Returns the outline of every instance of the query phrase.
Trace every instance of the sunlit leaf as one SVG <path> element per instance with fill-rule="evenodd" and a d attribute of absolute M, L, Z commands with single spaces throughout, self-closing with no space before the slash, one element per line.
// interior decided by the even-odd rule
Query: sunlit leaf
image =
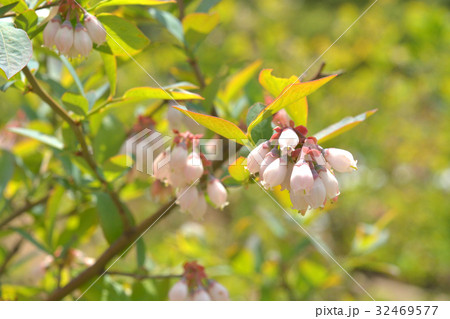
<path fill-rule="evenodd" d="M 159 21 L 167 30 L 170 33 L 178 40 L 182 43 L 185 41 L 183 27 L 180 21 L 175 16 L 170 13 L 166 11 L 165 11 L 152 8 L 148 10 L 148 11 L 152 17 Z"/>
<path fill-rule="evenodd" d="M 0 24 L 0 69 L 4 71 L 5 74 L 8 80 L 23 69 L 31 59 L 33 51 L 31 42 L 26 32 L 22 30 Z"/>
<path fill-rule="evenodd" d="M 12 177 L 14 172 L 15 162 L 14 155 L 11 153 L 5 150 L 0 150 L 0 168 L 1 166 L 0 173 L 0 197 L 3 198 L 3 193 L 9 181 Z"/>
<path fill-rule="evenodd" d="M 36 239 L 31 235 L 24 230 L 19 228 L 11 227 L 10 229 L 16 232 L 22 236 L 25 239 L 34 245 L 35 247 L 48 254 L 52 254 L 51 250 L 47 247 L 46 247 L 44 243 L 42 243 Z"/>
<path fill-rule="evenodd" d="M 160 88 L 144 87 L 139 87 L 128 90 L 123 97 L 128 100 L 139 101 L 147 100 L 151 99 L 176 100 L 202 100 L 203 98 L 199 95 L 182 89 L 164 90 Z"/>
<path fill-rule="evenodd" d="M 109 82 L 110 90 L 110 95 L 111 97 L 115 96 L 116 92 L 117 84 L 117 64 L 116 57 L 113 56 L 108 54 L 103 54 L 102 52 L 101 56 L 103 60 L 105 72 Z"/>
<path fill-rule="evenodd" d="M 178 107 L 173 106 L 177 109 L 193 119 L 199 124 L 224 137 L 235 141 L 240 144 L 247 144 L 247 138 L 244 132 L 237 126 L 233 123 L 221 118 L 194 112 Z"/>
<path fill-rule="evenodd" d="M 45 215 L 45 221 L 47 236 L 47 243 L 49 247 L 53 247 L 54 229 L 56 218 L 61 202 L 63 196 L 66 189 L 60 185 L 57 185 L 53 190 L 47 202 L 46 210 Z"/>
<path fill-rule="evenodd" d="M 250 172 L 245 168 L 247 164 L 247 159 L 244 157 L 239 157 L 233 163 L 229 165 L 228 169 L 230 174 L 234 179 L 234 180 L 242 182 L 248 180 L 249 176 L 250 176 Z"/>
<path fill-rule="evenodd" d="M 374 109 L 358 115 L 354 117 L 347 117 L 336 123 L 328 127 L 313 135 L 318 139 L 318 142 L 324 142 L 341 134 L 345 132 L 358 125 L 372 115 L 378 110 Z"/>
<path fill-rule="evenodd" d="M 125 139 L 126 135 L 125 129 L 123 125 L 116 117 L 110 114 L 103 118 L 101 125 L 97 133 L 93 144 L 94 156 L 97 161 L 101 163 L 107 159 L 117 154 Z"/>
<path fill-rule="evenodd" d="M 270 118 L 267 118 L 259 123 L 255 126 L 251 133 L 251 138 L 254 143 L 256 143 L 260 140 L 267 140 L 272 136 L 273 131 Z M 257 103 L 250 107 L 247 114 L 246 122 L 248 126 L 260 113 L 265 107 L 265 105 L 261 103 Z"/>
<path fill-rule="evenodd" d="M 64 148 L 64 144 L 55 137 L 53 136 L 47 135 L 37 131 L 29 129 L 16 127 L 14 128 L 9 128 L 10 131 L 17 134 L 35 139 L 45 144 L 55 148 L 61 150 Z"/>
<path fill-rule="evenodd" d="M 143 5 L 147 6 L 160 5 L 170 3 L 174 3 L 177 1 L 175 0 L 111 0 L 103 2 L 102 2 L 96 6 L 96 9 L 103 7 L 112 6 L 133 5 Z"/>
<path fill-rule="evenodd" d="M 110 158 L 104 163 L 103 168 L 103 172 L 105 176 L 105 177 L 108 181 L 112 181 L 123 175 L 129 168 L 129 164 L 128 166 L 127 163 L 132 163 L 133 161 L 129 156 L 124 154 L 120 154 Z"/>
<path fill-rule="evenodd" d="M 76 114 L 84 116 L 87 113 L 89 106 L 88 100 L 84 97 L 80 95 L 69 92 L 66 92 L 62 97 L 61 99 L 66 108 Z"/>
<path fill-rule="evenodd" d="M 216 27 L 219 22 L 219 15 L 216 13 L 212 14 L 204 13 L 191 13 L 184 17 L 182 24 L 183 25 L 186 42 L 191 46 L 195 47 L 197 45 Z"/>

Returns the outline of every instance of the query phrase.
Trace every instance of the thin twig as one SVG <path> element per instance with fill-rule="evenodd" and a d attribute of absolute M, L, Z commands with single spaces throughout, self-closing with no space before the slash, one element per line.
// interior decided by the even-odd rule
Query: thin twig
<path fill-rule="evenodd" d="M 103 177 L 90 151 L 85 139 L 80 123 L 72 119 L 68 112 L 53 99 L 40 85 L 35 77 L 31 72 L 27 66 L 23 70 L 24 75 L 25 75 L 32 87 L 31 91 L 37 95 L 53 109 L 62 119 L 68 123 L 75 135 L 81 147 L 81 154 L 93 172 L 96 177 L 100 182 L 105 192 L 107 192 L 111 198 L 114 204 L 117 208 L 126 232 L 130 229 L 130 222 L 127 216 L 125 205 L 121 201 L 117 193 L 112 188 L 110 184 Z"/>
<path fill-rule="evenodd" d="M 44 203 L 48 200 L 49 196 L 49 195 L 46 196 L 34 202 L 28 203 L 26 204 L 21 208 L 16 211 L 12 214 L 7 217 L 2 221 L 0 223 L 0 229 L 7 225 L 8 224 L 13 220 L 20 216 L 26 212 L 39 205 Z"/>
<path fill-rule="evenodd" d="M 131 277 L 137 280 L 150 279 L 162 279 L 181 278 L 183 274 L 179 274 L 159 275 L 151 275 L 139 274 L 129 273 L 117 271 L 109 271 L 105 274 L 122 276 Z"/>
<path fill-rule="evenodd" d="M 5 273 L 7 266 L 12 259 L 19 251 L 22 244 L 24 240 L 22 237 L 14 246 L 11 251 L 7 254 L 1 266 L 0 267 L 0 277 Z"/>
<path fill-rule="evenodd" d="M 185 10 L 184 1 L 182 0 L 177 0 L 177 2 L 179 10 L 179 19 L 181 22 L 185 16 Z"/>

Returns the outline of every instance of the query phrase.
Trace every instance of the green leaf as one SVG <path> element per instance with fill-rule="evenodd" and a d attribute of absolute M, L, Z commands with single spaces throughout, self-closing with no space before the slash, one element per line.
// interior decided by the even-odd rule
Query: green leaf
<path fill-rule="evenodd" d="M 209 10 L 220 2 L 222 0 L 202 0 L 202 1 L 199 5 L 196 10 L 196 12 L 209 12 Z"/>
<path fill-rule="evenodd" d="M 27 32 L 29 35 L 36 31 L 38 23 L 38 17 L 34 10 L 26 10 L 15 18 L 15 26 Z"/>
<path fill-rule="evenodd" d="M 228 169 L 230 174 L 233 179 L 240 182 L 247 181 L 250 175 L 250 172 L 245 168 L 247 164 L 247 160 L 246 158 L 241 156 L 241 157 L 237 158 L 236 161 L 229 165 Z"/>
<path fill-rule="evenodd" d="M 0 150 L 0 197 L 4 199 L 3 194 L 6 187 L 9 181 L 12 177 L 14 172 L 15 164 L 15 159 L 13 154 L 5 150 Z"/>
<path fill-rule="evenodd" d="M 247 136 L 245 134 L 240 128 L 233 123 L 221 118 L 189 111 L 189 110 L 174 106 L 178 110 L 190 117 L 200 124 L 214 132 L 228 139 L 231 139 L 240 144 L 248 144 Z"/>
<path fill-rule="evenodd" d="M 76 114 L 83 116 L 85 116 L 89 108 L 89 104 L 87 99 L 84 97 L 80 95 L 68 92 L 66 92 L 62 97 L 61 99 L 63 103 L 68 110 L 72 111 Z"/>
<path fill-rule="evenodd" d="M 119 151 L 126 137 L 125 129 L 123 125 L 116 117 L 111 114 L 109 114 L 103 118 L 101 125 L 97 133 L 93 144 L 94 156 L 99 163 L 103 163 L 107 159 L 117 154 Z"/>
<path fill-rule="evenodd" d="M 4 71 L 8 80 L 23 69 L 31 59 L 33 51 L 31 42 L 26 32 L 22 30 L 0 24 L 0 69 Z"/>
<path fill-rule="evenodd" d="M 120 154 L 115 156 L 108 159 L 103 166 L 103 172 L 107 181 L 112 181 L 123 175 L 129 168 L 130 166 L 127 165 L 128 162 L 132 163 L 133 161 L 130 157 L 124 154 Z"/>
<path fill-rule="evenodd" d="M 117 209 L 109 195 L 103 192 L 96 192 L 95 194 L 97 202 L 97 209 L 99 217 L 100 224 L 104 235 L 107 241 L 110 243 L 114 242 L 121 235 L 123 231 L 123 227 L 121 218 Z"/>
<path fill-rule="evenodd" d="M 10 131 L 17 134 L 35 139 L 43 143 L 59 150 L 61 150 L 64 148 L 64 144 L 55 137 L 53 136 L 47 135 L 37 131 L 29 129 L 16 127 L 14 128 L 9 128 L 9 132 Z"/>
<path fill-rule="evenodd" d="M 4 7 L 1 8 L 7 7 L 13 4 L 14 4 L 14 6 L 7 10 L 12 10 L 17 13 L 21 13 L 28 9 L 28 7 L 24 0 L 0 0 L 0 5 L 1 3 Z"/>
<path fill-rule="evenodd" d="M 110 97 L 114 97 L 116 93 L 117 83 L 117 64 L 116 57 L 112 55 L 102 53 L 101 56 L 103 60 L 106 75 L 108 79 L 110 87 Z"/>
<path fill-rule="evenodd" d="M 42 243 L 35 239 L 32 235 L 28 234 L 25 230 L 19 228 L 11 227 L 10 229 L 16 232 L 22 236 L 24 238 L 30 242 L 39 249 L 48 254 L 52 254 L 51 250 L 48 248 Z"/>
<path fill-rule="evenodd" d="M 53 190 L 47 202 L 46 210 L 45 215 L 45 221 L 47 236 L 47 243 L 49 247 L 53 247 L 54 229 L 56 218 L 61 202 L 63 196 L 65 191 L 64 187 L 57 185 Z"/>
<path fill-rule="evenodd" d="M 332 75 L 327 77 L 312 81 L 306 82 L 296 83 L 284 89 L 281 94 L 258 115 L 253 122 L 249 125 L 247 134 L 251 134 L 252 129 L 259 123 L 263 120 L 269 118 L 277 112 L 282 109 L 292 105 L 296 103 L 300 100 L 312 93 L 335 77 L 337 75 Z"/>
<path fill-rule="evenodd" d="M 182 89 L 164 90 L 160 88 L 144 87 L 138 87 L 128 90 L 123 96 L 126 100 L 135 102 L 147 100 L 151 99 L 176 100 L 203 100 L 203 97 L 195 93 L 190 92 Z"/>
<path fill-rule="evenodd" d="M 317 138 L 318 142 L 322 143 L 343 133 L 347 131 L 356 126 L 374 114 L 378 109 L 374 109 L 369 111 L 365 112 L 354 117 L 347 117 L 336 123 L 328 127 L 313 135 Z"/>
<path fill-rule="evenodd" d="M 10 3 L 6 5 L 2 5 L 2 7 L 0 7 L 0 17 L 7 13 L 19 4 L 19 1 L 15 1 L 15 2 Z M 1 0 L 0 2 L 1 4 Z"/>
<path fill-rule="evenodd" d="M 123 56 L 134 55 L 138 53 L 149 44 L 148 38 L 133 24 L 114 15 L 108 14 L 101 14 L 97 17 L 103 25 L 108 35 L 106 43 L 96 49 L 102 52 L 119 56 Z"/>
<path fill-rule="evenodd" d="M 143 268 L 145 264 L 146 258 L 146 247 L 144 242 L 141 237 L 136 243 L 136 252 L 137 262 L 138 268 Z"/>
<path fill-rule="evenodd" d="M 65 56 L 61 55 L 60 58 L 63 63 L 68 70 L 72 77 L 79 91 L 82 96 L 85 96 L 85 94 L 83 86 L 81 81 L 72 65 Z"/>
<path fill-rule="evenodd" d="M 160 5 L 170 3 L 174 3 L 177 1 L 173 0 L 111 0 L 99 3 L 96 7 L 96 9 L 103 7 L 112 6 L 133 5 L 147 5 L 145 6 Z"/>
<path fill-rule="evenodd" d="M 160 22 L 176 39 L 182 43 L 185 43 L 183 27 L 181 23 L 175 16 L 168 12 L 152 8 L 148 10 L 148 11 L 152 17 Z"/>
<path fill-rule="evenodd" d="M 195 48 L 199 44 L 203 41 L 210 32 L 216 27 L 219 22 L 219 15 L 216 13 L 212 14 L 204 13 L 192 13 L 186 16 L 185 16 L 182 22 L 183 27 L 186 41 L 190 46 Z"/>
<path fill-rule="evenodd" d="M 257 124 L 251 132 L 251 138 L 255 143 L 260 140 L 267 140 L 272 136 L 273 130 L 271 124 L 271 119 L 267 118 Z M 265 107 L 265 105 L 261 103 L 256 103 L 249 108 L 247 115 L 246 121 L 248 125 L 258 116 Z"/>

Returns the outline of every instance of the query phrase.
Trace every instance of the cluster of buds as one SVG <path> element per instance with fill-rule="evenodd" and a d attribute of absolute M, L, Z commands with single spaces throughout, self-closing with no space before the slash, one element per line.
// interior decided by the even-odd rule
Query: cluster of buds
<path fill-rule="evenodd" d="M 303 126 L 294 127 L 292 120 L 287 126 L 275 128 L 275 132 L 269 141 L 264 142 L 251 151 L 247 159 L 247 168 L 253 175 L 258 174 L 261 183 L 267 190 L 281 185 L 281 190 L 288 189 L 293 207 L 303 215 L 310 208 L 314 209 L 319 207 L 323 207 L 328 199 L 335 201 L 340 193 L 338 182 L 333 172 L 350 172 L 357 169 L 355 160 L 350 152 L 335 148 L 324 149 L 318 144 L 316 137 L 307 137 L 308 130 Z"/>
<path fill-rule="evenodd" d="M 59 53 L 71 58 L 76 58 L 80 56 L 85 57 L 89 55 L 93 47 L 93 43 L 100 45 L 106 41 L 106 31 L 102 25 L 95 16 L 91 15 L 74 0 L 66 0 L 61 2 L 54 17 L 52 11 L 50 14 L 51 19 L 48 23 L 44 30 L 43 35 L 44 46 L 51 48 L 56 47 Z"/>
<path fill-rule="evenodd" d="M 199 139 L 202 135 L 195 135 L 189 132 L 182 133 L 175 131 L 176 135 L 172 148 L 165 150 L 156 157 L 153 163 L 153 176 L 167 185 L 177 190 L 177 203 L 180 207 L 181 211 L 190 213 L 195 219 L 201 219 L 206 212 L 208 207 L 207 200 L 215 207 L 221 209 L 227 205 L 227 193 L 226 189 L 220 180 L 208 174 L 205 168 L 211 166 L 211 162 L 207 160 L 199 148 Z M 202 184 L 198 182 L 205 175 L 209 175 L 206 182 L 206 191 Z"/>
<path fill-rule="evenodd" d="M 185 263 L 184 268 L 184 272 L 181 280 L 176 283 L 170 290 L 168 296 L 170 301 L 229 301 L 229 295 L 227 290 L 224 286 L 213 280 L 208 279 L 205 273 L 203 266 L 199 265 L 195 262 Z"/>
<path fill-rule="evenodd" d="M 55 250 L 54 256 L 51 255 L 47 255 L 40 265 L 42 272 L 44 272 L 53 265 L 57 265 L 70 268 L 76 265 L 92 266 L 95 262 L 95 259 L 87 256 L 81 251 L 77 249 L 70 248 L 65 252 L 61 246 Z"/>

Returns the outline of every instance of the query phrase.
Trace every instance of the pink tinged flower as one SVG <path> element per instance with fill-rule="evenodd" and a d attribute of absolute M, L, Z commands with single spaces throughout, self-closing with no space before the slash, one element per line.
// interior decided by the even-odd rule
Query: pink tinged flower
<path fill-rule="evenodd" d="M 189 186 L 191 187 L 187 187 L 180 189 L 177 195 L 177 199 L 176 203 L 180 206 L 181 211 L 185 212 L 189 212 L 196 206 L 198 199 L 199 196 L 197 188 L 194 186 Z"/>
<path fill-rule="evenodd" d="M 199 193 L 197 203 L 191 208 L 189 212 L 193 218 L 198 220 L 202 220 L 207 210 L 207 203 L 205 197 L 203 193 Z"/>
<path fill-rule="evenodd" d="M 211 301 L 211 298 L 209 294 L 202 288 L 201 288 L 194 292 L 192 299 L 194 301 Z"/>
<path fill-rule="evenodd" d="M 103 44 L 106 40 L 106 34 L 107 34 L 103 26 L 94 15 L 86 14 L 84 21 L 84 23 L 91 38 L 93 42 L 99 45 Z"/>
<path fill-rule="evenodd" d="M 317 178 L 315 178 L 313 186 L 310 191 L 309 194 L 305 195 L 305 199 L 308 204 L 314 209 L 319 207 L 323 207 L 325 203 L 326 199 L 326 190 L 324 185 L 321 179 L 317 175 Z"/>
<path fill-rule="evenodd" d="M 351 172 L 357 169 L 357 161 L 353 157 L 351 153 L 345 150 L 334 148 L 329 148 L 324 151 L 325 155 L 325 159 L 326 159 L 333 169 L 339 172 Z"/>
<path fill-rule="evenodd" d="M 259 173 L 260 179 L 263 179 L 264 172 L 270 164 L 278 158 L 279 157 L 275 154 L 276 153 L 272 151 L 268 153 L 267 154 L 261 163 L 259 170 Z"/>
<path fill-rule="evenodd" d="M 180 280 L 173 286 L 172 287 L 169 292 L 168 295 L 170 301 L 183 301 L 187 299 L 188 295 L 188 287 L 184 280 Z"/>
<path fill-rule="evenodd" d="M 294 167 L 294 163 L 289 162 L 288 164 L 286 173 L 283 181 L 280 186 L 282 191 L 285 190 L 290 190 L 290 181 L 292 172 Z"/>
<path fill-rule="evenodd" d="M 74 39 L 74 47 L 80 55 L 85 57 L 89 55 L 93 47 L 93 44 L 91 39 L 88 33 L 86 28 L 80 24 L 78 24 L 75 30 Z"/>
<path fill-rule="evenodd" d="M 228 301 L 229 299 L 229 294 L 226 288 L 222 285 L 215 281 L 211 281 L 209 285 L 208 290 L 210 296 L 212 300 L 217 301 Z"/>
<path fill-rule="evenodd" d="M 185 177 L 187 183 L 193 183 L 203 175 L 204 170 L 203 166 L 202 161 L 199 154 L 196 152 L 191 152 L 188 157 L 186 165 L 184 169 L 184 173 Z"/>
<path fill-rule="evenodd" d="M 291 176 L 290 183 L 291 191 L 296 192 L 308 193 L 314 184 L 314 179 L 313 174 L 310 168 L 308 163 L 304 162 L 303 160 L 299 160 L 294 166 Z"/>
<path fill-rule="evenodd" d="M 43 32 L 43 36 L 44 46 L 45 46 L 49 48 L 53 47 L 55 44 L 55 37 L 61 26 L 61 20 L 58 15 L 50 21 L 45 28 Z"/>
<path fill-rule="evenodd" d="M 264 170 L 262 184 L 267 188 L 272 188 L 279 185 L 283 182 L 285 177 L 287 173 L 288 165 L 285 159 L 281 158 L 277 158 Z"/>
<path fill-rule="evenodd" d="M 324 185 L 326 190 L 326 194 L 329 199 L 332 199 L 336 197 L 340 194 L 338 182 L 335 176 L 330 170 L 326 169 L 327 170 L 320 170 L 319 173 L 320 178 L 322 181 Z"/>
<path fill-rule="evenodd" d="M 209 181 L 208 180 L 207 189 L 207 193 L 209 197 L 209 198 L 214 205 L 219 208 L 222 209 L 227 205 L 228 205 L 227 198 L 227 193 L 226 189 L 222 183 L 216 178 L 214 178 Z"/>
<path fill-rule="evenodd" d="M 296 149 L 295 148 L 299 143 L 299 138 L 297 134 L 294 130 L 290 128 L 285 128 L 282 132 L 278 140 L 279 145 L 281 150 L 285 150 L 290 154 L 292 150 Z"/>
<path fill-rule="evenodd" d="M 292 205 L 292 207 L 291 208 L 299 211 L 303 214 L 302 215 L 305 213 L 309 206 L 308 202 L 306 200 L 305 195 L 301 192 L 295 192 L 291 191 L 290 194 L 290 198 Z"/>
<path fill-rule="evenodd" d="M 186 147 L 184 144 L 178 144 L 172 149 L 170 163 L 171 167 L 175 169 L 176 168 L 183 168 L 186 166 L 188 154 Z"/>
<path fill-rule="evenodd" d="M 169 155 L 168 152 L 164 151 L 164 152 L 160 153 L 155 159 L 153 163 L 153 176 L 157 179 L 165 182 L 169 179 L 170 175 Z"/>
<path fill-rule="evenodd" d="M 265 142 L 259 145 L 251 151 L 247 158 L 247 168 L 250 172 L 251 174 L 255 174 L 260 170 L 260 166 L 268 152 L 270 151 L 268 142 Z"/>
<path fill-rule="evenodd" d="M 60 53 L 65 55 L 69 54 L 73 44 L 74 37 L 74 33 L 72 25 L 70 21 L 66 20 L 61 26 L 57 32 L 55 36 L 55 38 L 54 42 L 56 46 Z"/>

